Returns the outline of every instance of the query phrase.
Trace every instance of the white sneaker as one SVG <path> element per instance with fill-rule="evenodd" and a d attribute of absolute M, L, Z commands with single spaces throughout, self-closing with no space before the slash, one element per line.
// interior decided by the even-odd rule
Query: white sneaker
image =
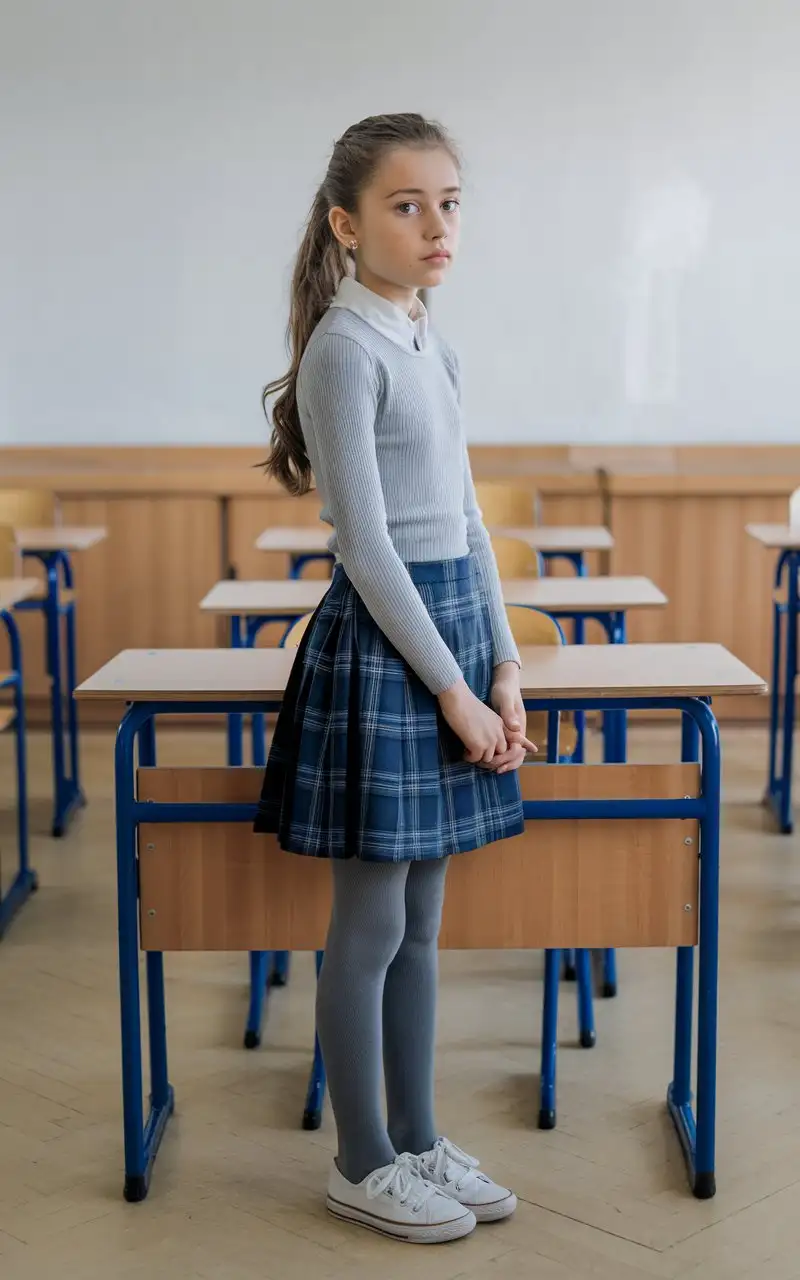
<path fill-rule="evenodd" d="M 476 1217 L 471 1211 L 428 1181 L 420 1173 L 416 1156 L 399 1155 L 392 1164 L 376 1171 L 358 1184 L 348 1183 L 334 1163 L 329 1179 L 327 1206 L 330 1213 L 341 1220 L 361 1225 L 381 1234 L 409 1243 L 432 1244 L 454 1240 L 469 1235 L 476 1227 Z"/>
<path fill-rule="evenodd" d="M 474 1214 L 477 1222 L 494 1222 L 509 1217 L 517 1208 L 517 1198 L 510 1190 L 495 1183 L 483 1173 L 478 1172 L 479 1162 L 451 1143 L 445 1138 L 439 1138 L 431 1150 L 417 1157 L 418 1166 L 421 1174 Z"/>

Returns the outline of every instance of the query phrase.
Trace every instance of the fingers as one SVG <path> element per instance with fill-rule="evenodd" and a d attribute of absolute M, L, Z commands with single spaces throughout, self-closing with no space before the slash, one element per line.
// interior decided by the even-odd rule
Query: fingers
<path fill-rule="evenodd" d="M 500 766 L 497 772 L 503 774 L 513 770 L 519 769 L 523 763 L 526 753 L 521 746 L 514 746 L 514 758 L 508 762 Z"/>
<path fill-rule="evenodd" d="M 505 753 L 496 756 L 489 762 L 481 762 L 480 767 L 492 772 L 503 773 L 517 769 L 522 765 L 526 753 L 520 744 L 513 744 Z"/>
<path fill-rule="evenodd" d="M 522 745 L 526 751 L 537 753 L 538 749 L 535 743 L 528 739 L 521 733 L 507 735 L 509 745 L 512 743 Z"/>

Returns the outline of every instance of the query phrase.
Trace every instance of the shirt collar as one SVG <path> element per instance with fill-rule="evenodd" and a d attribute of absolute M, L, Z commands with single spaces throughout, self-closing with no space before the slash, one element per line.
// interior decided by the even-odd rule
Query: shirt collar
<path fill-rule="evenodd" d="M 344 276 L 330 306 L 348 309 L 355 313 L 390 340 L 408 350 L 424 351 L 427 341 L 427 310 L 417 297 L 410 315 L 400 307 L 370 290 L 350 276 Z"/>

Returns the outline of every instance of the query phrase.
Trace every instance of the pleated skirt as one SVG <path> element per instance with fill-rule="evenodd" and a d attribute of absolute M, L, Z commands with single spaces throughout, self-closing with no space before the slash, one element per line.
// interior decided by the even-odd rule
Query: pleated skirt
<path fill-rule="evenodd" d="M 312 618 L 297 651 L 270 750 L 254 830 L 276 834 L 281 848 L 301 855 L 391 862 L 432 859 L 472 850 L 521 833 L 524 825 L 518 773 L 497 774 L 464 761 L 464 747 L 443 719 L 437 701 L 377 626 L 341 566 L 336 566 L 331 585 Z M 494 670 L 489 611 L 471 555 L 458 559 L 407 565 L 408 571 L 434 623 L 459 664 L 471 691 L 488 703 Z"/>

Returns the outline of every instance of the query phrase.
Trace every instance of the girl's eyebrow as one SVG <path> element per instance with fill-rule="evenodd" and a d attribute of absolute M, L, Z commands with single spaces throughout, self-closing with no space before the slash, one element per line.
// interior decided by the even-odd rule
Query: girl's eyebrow
<path fill-rule="evenodd" d="M 397 190 L 384 197 L 391 200 L 399 195 L 406 195 L 423 196 L 427 193 L 420 189 L 406 188 Z M 460 187 L 456 186 L 452 186 L 443 189 L 441 194 L 445 195 L 456 194 L 460 193 Z"/>

